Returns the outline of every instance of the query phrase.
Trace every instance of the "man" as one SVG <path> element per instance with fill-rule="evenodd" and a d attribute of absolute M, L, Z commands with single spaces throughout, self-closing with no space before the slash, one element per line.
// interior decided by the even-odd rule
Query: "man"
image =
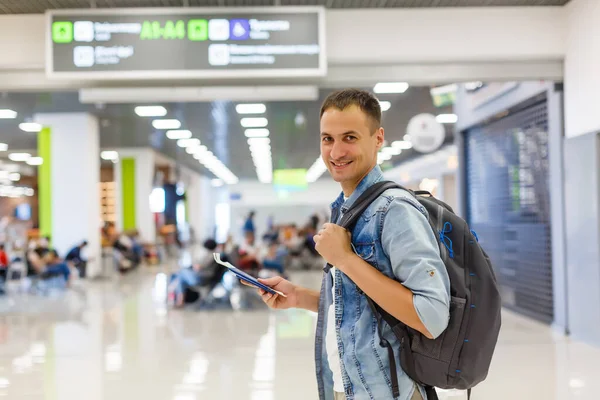
<path fill-rule="evenodd" d="M 287 298 L 260 291 L 263 299 L 270 307 L 277 309 L 296 307 L 319 312 L 316 339 L 316 368 L 320 400 L 393 399 L 388 353 L 381 345 L 376 320 L 365 298 L 365 294 L 394 317 L 429 338 L 436 338 L 446 329 L 449 318 L 449 277 L 439 254 L 439 246 L 428 223 L 426 211 L 410 193 L 394 188 L 380 196 L 362 215 L 351 233 L 333 223 L 326 223 L 315 236 L 316 249 L 333 268 L 324 275 L 320 293 L 294 284 L 279 277 L 261 280 L 267 285 L 286 294 Z M 332 222 L 339 222 L 342 216 L 368 187 L 384 178 L 377 164 L 377 154 L 384 141 L 384 130 L 380 126 L 381 112 L 378 100 L 368 92 L 349 89 L 330 94 L 321 107 L 321 156 L 334 180 L 340 184 L 343 192 L 332 205 Z M 384 322 L 382 335 L 395 349 L 400 393 L 399 400 L 425 399 L 425 392 L 406 375 L 399 364 L 399 341 Z"/>
<path fill-rule="evenodd" d="M 255 228 L 254 221 L 255 211 L 250 211 L 246 219 L 243 228 L 243 232 L 245 236 L 248 233 L 253 233 L 251 234 L 255 235 Z"/>
<path fill-rule="evenodd" d="M 4 287 L 4 282 L 6 281 L 7 277 L 7 272 L 9 264 L 9 262 L 7 254 L 5 251 L 5 245 L 2 243 L 0 243 L 0 295 L 5 294 Z"/>
<path fill-rule="evenodd" d="M 70 250 L 65 257 L 65 261 L 72 262 L 75 267 L 79 272 L 80 277 L 83 278 L 86 276 L 86 270 L 88 260 L 83 257 L 81 253 L 84 248 L 88 245 L 88 242 L 84 240 L 84 241 Z"/>
<path fill-rule="evenodd" d="M 9 264 L 9 262 L 7 254 L 5 250 L 5 246 L 4 243 L 0 243 L 0 268 L 7 268 Z"/>
<path fill-rule="evenodd" d="M 56 275 L 60 275 L 64 277 L 67 286 L 69 286 L 71 281 L 70 277 L 72 276 L 69 266 L 58 258 L 57 253 L 49 248 L 49 239 L 45 237 L 37 241 L 30 241 L 29 249 L 26 256 L 28 264 L 28 269 L 32 274 L 37 275 L 43 278 L 50 277 Z"/>
<path fill-rule="evenodd" d="M 198 263 L 193 264 L 191 267 L 182 269 L 171 275 L 169 289 L 169 301 L 177 308 L 182 308 L 185 304 L 185 294 L 186 290 L 195 286 L 204 285 L 208 285 L 221 277 L 222 267 L 214 261 L 213 254 L 218 245 L 214 239 L 207 239 L 203 244 L 204 250 L 203 254 Z M 222 255 L 222 259 L 226 260 L 225 255 Z"/>

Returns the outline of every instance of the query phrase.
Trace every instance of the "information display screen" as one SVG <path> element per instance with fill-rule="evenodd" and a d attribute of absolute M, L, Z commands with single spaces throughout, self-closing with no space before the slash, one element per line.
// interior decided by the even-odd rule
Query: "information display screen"
<path fill-rule="evenodd" d="M 285 7 L 260 9 L 166 9 L 52 10 L 47 12 L 47 73 L 49 77 L 109 79 L 124 79 L 235 77 L 280 77 L 325 76 L 326 66 L 323 8 L 305 8 L 293 9 Z"/>
<path fill-rule="evenodd" d="M 307 170 L 305 169 L 283 169 L 279 170 L 273 170 L 273 185 L 276 190 L 301 191 L 307 189 L 307 182 L 306 178 Z"/>

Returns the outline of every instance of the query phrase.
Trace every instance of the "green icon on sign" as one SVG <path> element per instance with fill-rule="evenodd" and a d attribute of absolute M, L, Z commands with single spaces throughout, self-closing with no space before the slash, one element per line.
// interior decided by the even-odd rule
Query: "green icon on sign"
<path fill-rule="evenodd" d="M 188 39 L 192 41 L 204 41 L 208 39 L 208 21 L 204 19 L 193 19 L 188 21 Z"/>
<path fill-rule="evenodd" d="M 61 22 L 54 22 L 52 25 L 52 36 L 53 42 L 58 43 L 69 43 L 73 41 L 73 22 L 68 22 L 63 21 Z"/>

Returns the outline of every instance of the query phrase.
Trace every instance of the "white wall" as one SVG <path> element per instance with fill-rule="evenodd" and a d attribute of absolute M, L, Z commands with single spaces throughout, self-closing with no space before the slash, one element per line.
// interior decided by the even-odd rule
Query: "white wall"
<path fill-rule="evenodd" d="M 328 215 L 330 204 L 341 194 L 341 188 L 338 183 L 328 178 L 322 178 L 316 182 L 309 184 L 307 190 L 299 192 L 291 192 L 285 196 L 279 196 L 271 184 L 263 184 L 257 181 L 241 181 L 237 184 L 229 186 L 229 193 L 233 195 L 241 195 L 240 200 L 231 200 L 231 222 L 230 229 L 231 233 L 236 239 L 241 240 L 241 224 L 250 210 L 255 210 L 257 214 L 255 220 L 255 224 L 258 234 L 262 235 L 267 229 L 267 218 L 272 214 L 276 224 L 286 223 L 295 223 L 300 226 L 307 222 L 308 218 L 311 214 Z"/>
<path fill-rule="evenodd" d="M 345 86 L 375 79 L 405 79 L 412 83 L 472 79 L 512 79 L 553 78 L 562 74 L 561 62 L 565 54 L 566 13 L 563 7 L 484 7 L 476 8 L 333 10 L 326 11 L 326 47 L 329 72 L 327 77 L 319 81 L 320 84 Z M 91 81 L 47 80 L 44 75 L 45 20 L 43 15 L 2 15 L 0 19 L 0 79 L 0 88 L 8 90 L 60 89 L 97 86 Z"/>
<path fill-rule="evenodd" d="M 566 6 L 568 24 L 566 46 L 565 71 L 565 136 L 572 137 L 600 130 L 600 102 L 597 97 L 600 91 L 600 0 L 574 0 Z"/>
<path fill-rule="evenodd" d="M 291 192 L 289 196 L 281 197 L 278 196 L 272 184 L 263 184 L 257 181 L 240 181 L 238 184 L 229 186 L 229 193 L 234 194 L 238 193 L 242 196 L 240 200 L 232 201 L 232 206 L 241 203 L 248 206 L 287 206 L 302 205 L 327 206 L 337 198 L 341 191 L 340 185 L 331 179 L 323 178 L 316 182 L 309 184 L 305 191 Z"/>
<path fill-rule="evenodd" d="M 45 39 L 46 23 L 44 15 L 0 15 L 0 71 L 4 69 L 26 69 L 30 68 L 37 69 L 44 68 L 45 52 Z"/>
<path fill-rule="evenodd" d="M 189 222 L 195 233 L 197 241 L 201 241 L 205 238 L 209 236 L 214 225 L 214 204 L 213 200 L 214 194 L 210 185 L 210 179 L 194 171 L 183 169 L 181 174 L 185 176 L 184 181 L 188 183 L 186 191 Z"/>
<path fill-rule="evenodd" d="M 563 7 L 507 7 L 495 8 L 476 8 L 339 10 L 327 12 L 327 26 L 328 60 L 330 64 L 401 63 L 430 62 L 562 59 L 565 51 L 564 31 L 566 26 Z"/>
<path fill-rule="evenodd" d="M 58 114 L 39 114 L 35 116 L 35 121 L 51 128 L 52 229 L 52 244 L 63 257 L 71 248 L 85 240 L 89 243 L 86 252 L 88 257 L 95 257 L 96 261 L 100 259 L 100 238 L 101 214 L 99 192 L 100 188 L 99 131 L 97 118 L 89 114 L 79 113 Z M 100 273 L 100 264 L 94 261 L 89 263 L 87 273 L 92 277 Z"/>

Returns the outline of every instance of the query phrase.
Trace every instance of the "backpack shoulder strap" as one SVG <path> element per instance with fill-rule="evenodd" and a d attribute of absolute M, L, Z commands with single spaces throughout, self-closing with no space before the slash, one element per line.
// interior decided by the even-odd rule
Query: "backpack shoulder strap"
<path fill-rule="evenodd" d="M 382 181 L 376 183 L 368 188 L 355 202 L 349 210 L 345 213 L 340 222 L 339 225 L 347 230 L 351 230 L 358 220 L 358 219 L 370 204 L 388 189 L 395 188 L 405 189 L 403 187 L 391 181 Z M 324 269 L 326 273 L 333 267 L 328 262 Z"/>
<path fill-rule="evenodd" d="M 391 181 L 382 181 L 376 183 L 367 189 L 355 202 L 349 210 L 345 213 L 340 222 L 339 225 L 349 230 L 354 226 L 358 219 L 369 205 L 388 189 L 395 188 L 405 189 L 403 187 Z"/>

